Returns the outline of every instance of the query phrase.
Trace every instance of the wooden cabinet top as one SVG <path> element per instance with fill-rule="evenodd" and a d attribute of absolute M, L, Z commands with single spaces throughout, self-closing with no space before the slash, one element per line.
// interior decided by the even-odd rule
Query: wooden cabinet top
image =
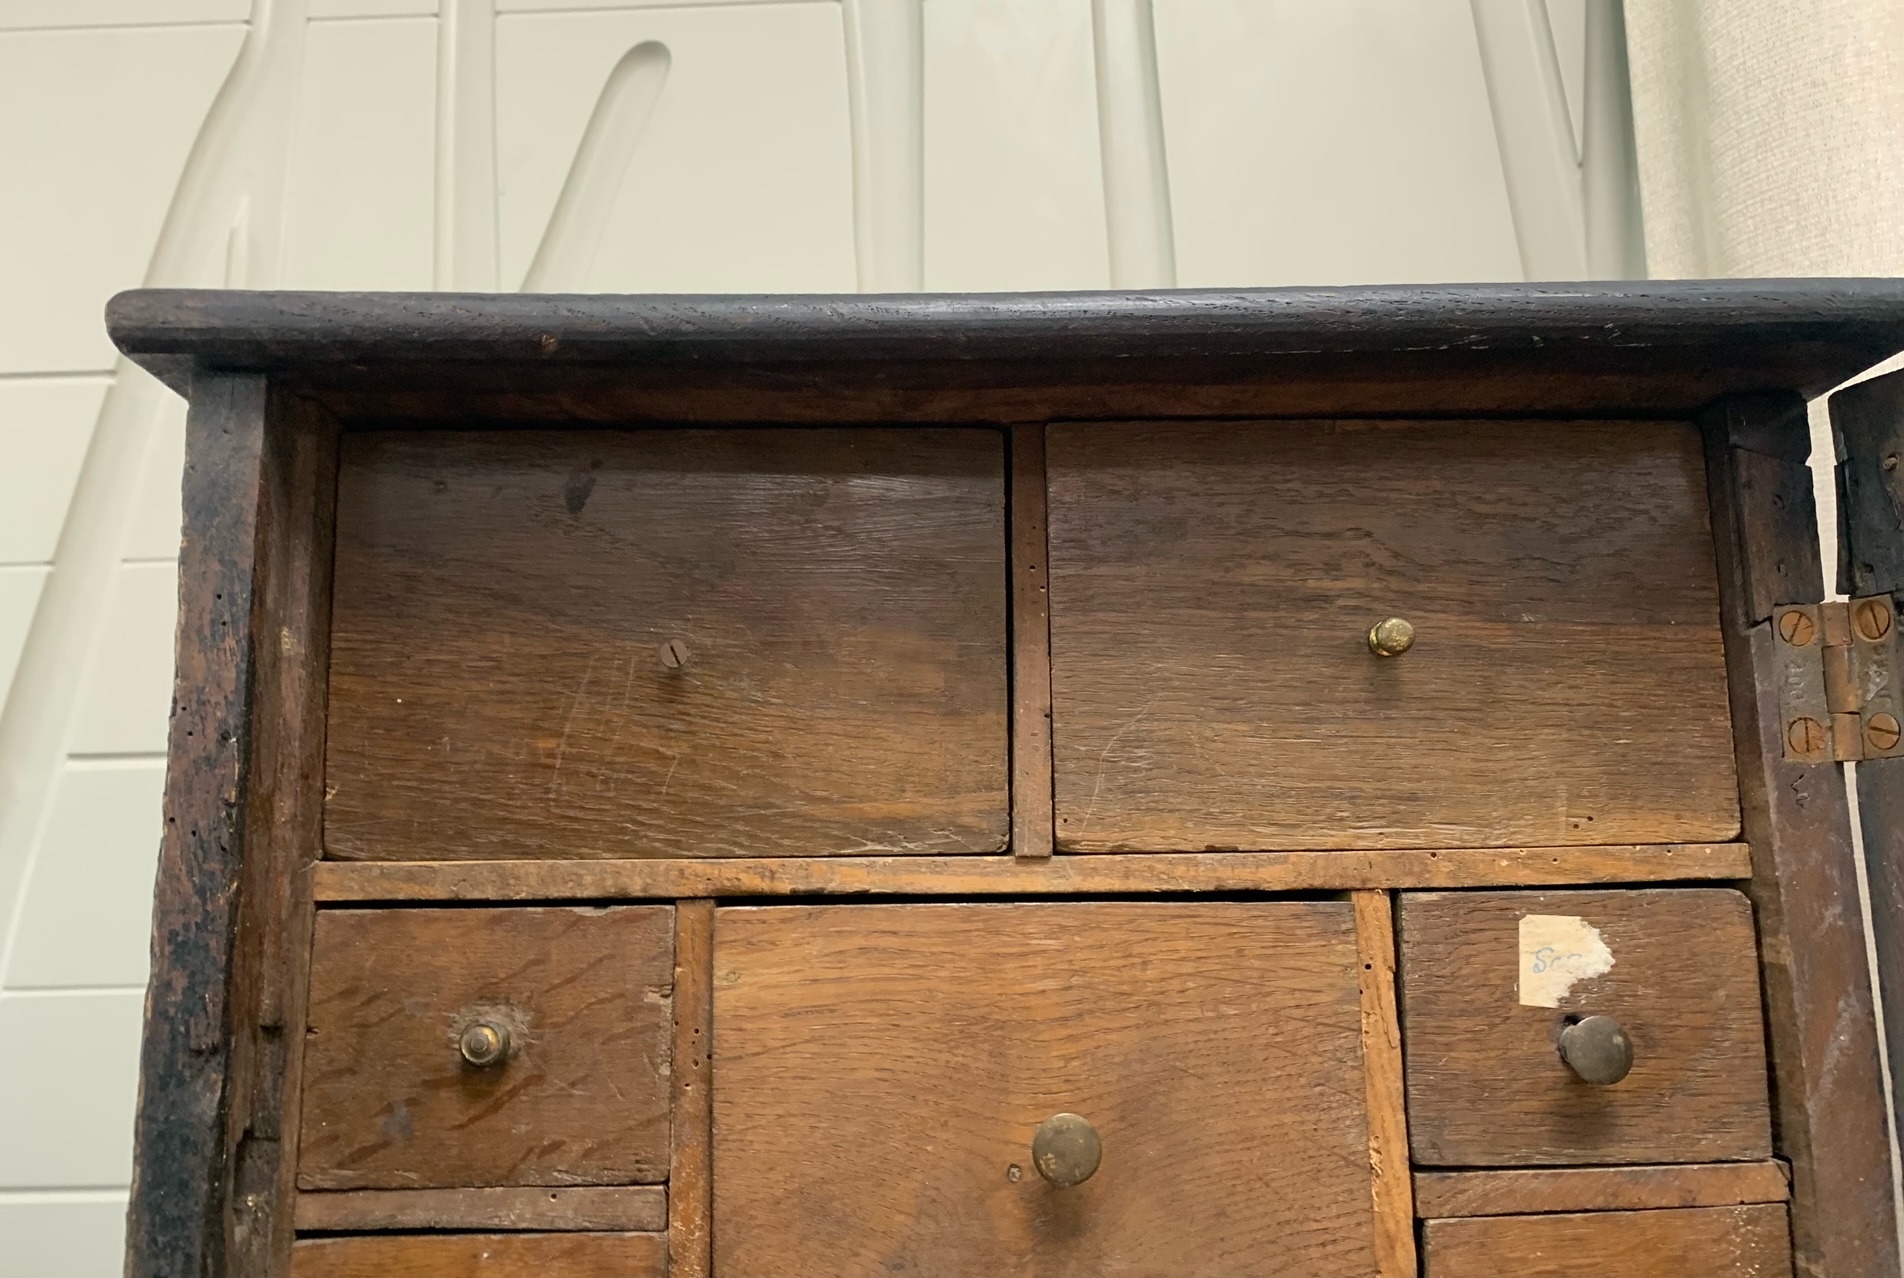
<path fill-rule="evenodd" d="M 344 415 L 461 416 L 477 410 L 505 418 L 1011 420 L 1072 416 L 1259 413 L 1506 412 L 1557 408 L 1686 412 L 1732 392 L 1786 389 L 1814 396 L 1904 347 L 1904 280 L 1826 279 L 876 296 L 617 296 L 398 294 L 143 290 L 120 294 L 108 307 L 108 327 L 121 349 L 181 390 L 192 368 L 292 372 Z"/>

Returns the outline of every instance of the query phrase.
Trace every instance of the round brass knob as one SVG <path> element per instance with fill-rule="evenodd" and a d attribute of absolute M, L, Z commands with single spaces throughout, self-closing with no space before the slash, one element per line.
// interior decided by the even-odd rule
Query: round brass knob
<path fill-rule="evenodd" d="M 492 1022 L 475 1022 L 463 1030 L 458 1041 L 459 1051 L 464 1060 L 472 1066 L 487 1067 L 500 1063 L 508 1056 L 511 1044 L 508 1027 Z"/>
<path fill-rule="evenodd" d="M 1633 1050 L 1630 1040 L 1621 1024 L 1612 1017 L 1594 1014 L 1568 1026 L 1560 1033 L 1559 1052 L 1563 1061 L 1583 1082 L 1603 1086 L 1616 1084 L 1627 1076 L 1633 1066 Z"/>
<path fill-rule="evenodd" d="M 1377 623 L 1368 631 L 1367 642 L 1370 650 L 1375 656 L 1387 658 L 1400 656 L 1411 648 L 1415 641 L 1415 627 L 1406 619 L 1391 617 Z"/>
<path fill-rule="evenodd" d="M 1089 1179 L 1099 1167 L 1102 1150 L 1099 1134 L 1091 1123 L 1076 1113 L 1059 1113 L 1046 1119 L 1037 1129 L 1031 1147 L 1033 1164 L 1041 1176 L 1055 1188 L 1066 1188 L 1078 1185 Z"/>

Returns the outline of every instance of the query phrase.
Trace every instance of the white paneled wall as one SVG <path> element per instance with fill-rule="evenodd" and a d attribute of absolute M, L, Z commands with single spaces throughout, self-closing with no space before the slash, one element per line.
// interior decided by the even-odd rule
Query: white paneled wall
<path fill-rule="evenodd" d="M 0 0 L 0 699 L 0 1179 L 0 1278 L 101 1278 L 118 1270 L 170 685 L 183 404 L 113 355 L 99 318 L 110 293 L 141 284 L 299 288 L 650 291 L 983 290 L 1521 278 L 1524 262 L 1585 261 L 1584 104 L 1608 69 L 1587 66 L 1587 26 L 1599 0 L 958 0 Z"/>

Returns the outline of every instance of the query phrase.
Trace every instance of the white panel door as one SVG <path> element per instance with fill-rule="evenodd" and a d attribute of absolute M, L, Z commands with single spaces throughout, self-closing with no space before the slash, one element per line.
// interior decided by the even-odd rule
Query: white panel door
<path fill-rule="evenodd" d="M 1154 13 L 1179 285 L 1213 286 L 1522 279 L 1521 268 L 1468 0 L 1157 0 Z"/>
<path fill-rule="evenodd" d="M 1110 284 L 1096 94 L 1090 0 L 927 0 L 924 9 L 925 286 L 930 290 L 961 291 L 1107 288 Z"/>
<path fill-rule="evenodd" d="M 837 3 L 806 3 L 504 15 L 497 22 L 498 205 L 502 280 L 511 289 L 522 284 L 539 252 L 550 269 L 534 284 L 543 291 L 698 292 L 852 291 L 856 286 L 844 33 Z"/>

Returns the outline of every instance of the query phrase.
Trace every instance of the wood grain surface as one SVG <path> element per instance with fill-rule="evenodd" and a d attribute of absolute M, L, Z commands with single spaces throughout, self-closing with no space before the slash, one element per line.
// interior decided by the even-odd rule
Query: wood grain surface
<path fill-rule="evenodd" d="M 227 1264 L 234 1273 L 282 1276 L 289 1267 L 304 1036 L 300 1031 L 307 993 L 313 910 L 311 872 L 321 850 L 325 706 L 335 491 L 340 424 L 311 401 L 276 390 L 270 397 L 259 496 L 261 526 L 266 530 L 254 585 L 254 675 L 248 805 L 238 933 L 230 979 L 233 1027 L 236 1150 L 229 1201 L 233 1244 Z"/>
<path fill-rule="evenodd" d="M 1771 1154 L 1770 1109 L 1751 908 L 1744 896 L 1727 889 L 1634 889 L 1625 891 L 1404 893 L 1399 908 L 1401 1006 L 1405 1032 L 1410 1138 L 1417 1165 L 1464 1167 L 1764 1159 Z M 1606 974 L 1577 981 L 1553 1009 L 1518 1002 L 1519 922 L 1526 915 L 1576 916 L 1597 930 L 1614 961 Z M 1577 1079 L 1558 1056 L 1557 1038 L 1566 1016 L 1612 1015 L 1626 1030 L 1635 1054 L 1631 1074 L 1614 1086 L 1592 1086 Z"/>
<path fill-rule="evenodd" d="M 184 387 L 193 356 L 228 366 L 325 368 L 360 386 L 392 364 L 400 386 L 455 385 L 494 372 L 487 420 L 497 419 L 498 400 L 585 383 L 588 372 L 615 371 L 629 388 L 669 384 L 697 371 L 731 388 L 778 387 L 788 402 L 826 405 L 846 385 L 918 393 L 903 371 L 922 364 L 946 380 L 996 384 L 1040 378 L 1102 388 L 1132 364 L 1192 369 L 1168 379 L 1179 386 L 1217 378 L 1199 363 L 1241 364 L 1269 385 L 1298 383 L 1348 356 L 1362 359 L 1340 371 L 1339 396 L 1351 395 L 1398 363 L 1412 367 L 1423 383 L 1416 413 L 1497 381 L 1503 368 L 1545 372 L 1554 389 L 1540 407 L 1580 409 L 1615 394 L 1634 406 L 1692 409 L 1729 390 L 1787 386 L 1817 395 L 1904 347 L 1904 288 L 1895 279 L 1823 280 L 1626 281 L 1596 284 L 1479 284 L 908 296 L 569 296 L 139 290 L 115 296 L 106 308 L 109 330 L 120 347 Z M 564 417 L 572 421 L 592 400 L 571 394 Z"/>
<path fill-rule="evenodd" d="M 1854 597 L 1889 593 L 1899 608 L 1898 626 L 1904 626 L 1904 375 L 1893 373 L 1843 389 L 1832 396 L 1830 410 L 1839 458 L 1840 517 L 1840 590 Z M 1893 1114 L 1904 1114 L 1904 758 L 1867 760 L 1856 765 L 1859 807 L 1871 906 L 1872 936 L 1879 967 L 1878 995 L 1882 1002 L 1891 1070 Z"/>
<path fill-rule="evenodd" d="M 1367 1100 L 1377 1268 L 1379 1278 L 1416 1278 L 1417 1266 L 1405 1103 L 1404 1067 L 1396 993 L 1396 968 L 1393 905 L 1390 893 L 1377 890 L 1352 893 L 1360 967 L 1363 1071 Z"/>
<path fill-rule="evenodd" d="M 658 1233 L 487 1234 L 371 1235 L 300 1240 L 292 1252 L 291 1278 L 665 1278 L 667 1271 L 664 1237 Z"/>
<path fill-rule="evenodd" d="M 327 854 L 344 859 L 989 852 L 1006 846 L 1008 771 L 1004 438 L 997 431 L 651 430 L 547 433 L 366 433 L 347 439 L 340 484 L 326 824 Z"/>
<path fill-rule="evenodd" d="M 1416 1214 L 1428 1218 L 1733 1206 L 1742 1204 L 1784 1202 L 1790 1198 L 1789 1171 L 1777 1161 L 1616 1167 L 1585 1167 L 1417 1173 L 1413 1179 Z"/>
<path fill-rule="evenodd" d="M 676 905 L 671 1139 L 668 1230 L 669 1272 L 672 1278 L 707 1278 L 711 1266 L 712 1158 L 712 1008 L 714 901 L 685 899 Z"/>
<path fill-rule="evenodd" d="M 1841 526 L 1839 591 L 1851 597 L 1904 592 L 1904 373 L 1894 372 L 1839 390 L 1830 397 L 1830 415 L 1837 444 Z"/>
<path fill-rule="evenodd" d="M 1046 481 L 1044 427 L 1040 423 L 1012 427 L 1010 523 L 1012 548 L 1012 851 L 1023 859 L 1049 857 L 1053 850 L 1050 645 Z"/>
<path fill-rule="evenodd" d="M 356 1232 L 410 1230 L 519 1231 L 661 1231 L 667 1227 L 667 1192 L 657 1185 L 602 1187 L 492 1187 L 478 1188 L 307 1192 L 296 1195 L 295 1222 L 299 1232 Z"/>
<path fill-rule="evenodd" d="M 1048 433 L 1056 798 L 1058 846 L 1083 851 L 1486 846 L 1729 839 L 1739 827 L 1714 566 L 1697 432 L 1684 424 L 1652 422 L 1543 423 L 1538 438 L 1525 422 L 1055 425 Z M 1389 615 L 1413 621 L 1419 638 L 1407 655 L 1385 661 L 1367 651 L 1368 628 Z"/>
<path fill-rule="evenodd" d="M 1543 886 L 1742 879 L 1750 875 L 1750 850 L 1744 843 L 1608 847 L 1097 855 L 1029 861 L 1000 856 L 936 857 L 430 862 L 325 862 L 315 868 L 315 889 L 320 901 L 485 901 L 777 896 L 812 894 L 992 896 L 1170 891 L 1342 891 L 1363 889 Z"/>
<path fill-rule="evenodd" d="M 279 538 L 305 531 L 273 528 L 264 492 L 268 474 L 284 457 L 266 441 L 268 387 L 263 376 L 206 376 L 198 383 L 187 420 L 178 623 L 178 659 L 157 880 L 126 1243 L 129 1274 L 220 1273 L 242 1250 L 229 1189 L 246 1111 L 255 1010 L 232 985 L 251 814 L 252 736 L 258 638 L 253 628 L 264 565 Z M 257 711 L 268 726 L 282 709 L 266 692 Z"/>
<path fill-rule="evenodd" d="M 1793 1273 L 1786 1210 L 1781 1204 L 1706 1209 L 1494 1217 L 1423 1222 L 1424 1278 L 1694 1278 L 1790 1278 Z"/>
<path fill-rule="evenodd" d="M 1018 1275 L 1368 1275 L 1376 1269 L 1365 1091 L 1361 1081 L 1359 965 L 1351 905 L 1338 902 L 946 904 L 732 907 L 716 914 L 715 1272 L 725 1278 Z M 1095 1176 L 1070 1190 L 1047 1187 L 1028 1156 L 1036 1126 L 1057 1112 L 1081 1113 L 1102 1133 L 1103 1161 Z"/>
<path fill-rule="evenodd" d="M 1796 394 L 1745 397 L 1717 405 L 1702 417 L 1717 545 L 1744 834 L 1755 850 L 1750 890 L 1758 927 L 1778 1126 L 1778 1152 L 1793 1168 L 1791 1216 L 1796 1272 L 1803 1278 L 1833 1278 L 1844 1273 L 1894 1278 L 1900 1273 L 1879 1042 L 1861 912 L 1847 907 L 1860 896 L 1843 769 L 1785 761 L 1776 647 L 1766 603 L 1814 603 L 1815 599 L 1773 599 L 1790 563 L 1819 563 L 1815 506 L 1807 483 L 1751 483 L 1767 456 L 1797 471 L 1811 446 L 1806 408 Z"/>
<path fill-rule="evenodd" d="M 318 917 L 314 946 L 298 1182 L 301 1189 L 331 1189 L 614 1184 L 663 1181 L 668 1167 L 674 919 L 666 905 L 610 908 L 325 910 Z M 467 1065 L 458 1052 L 458 1034 L 476 1019 L 503 1022 L 515 1046 L 506 1061 L 482 1068 Z"/>

